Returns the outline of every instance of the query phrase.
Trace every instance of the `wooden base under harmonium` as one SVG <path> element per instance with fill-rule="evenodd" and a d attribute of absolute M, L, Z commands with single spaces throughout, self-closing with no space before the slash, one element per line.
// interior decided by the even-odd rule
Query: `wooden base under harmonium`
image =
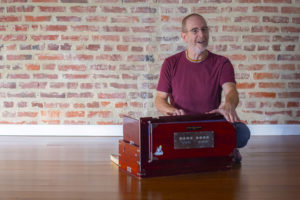
<path fill-rule="evenodd" d="M 232 124 L 226 121 L 221 115 L 209 114 L 203 115 L 167 116 L 156 118 L 147 117 L 138 119 L 134 119 L 126 116 L 123 119 L 123 140 L 119 140 L 119 169 L 125 172 L 140 178 L 145 177 L 163 176 L 187 173 L 227 169 L 232 167 L 233 163 L 233 157 L 232 153 L 236 145 L 236 136 L 235 129 Z"/>

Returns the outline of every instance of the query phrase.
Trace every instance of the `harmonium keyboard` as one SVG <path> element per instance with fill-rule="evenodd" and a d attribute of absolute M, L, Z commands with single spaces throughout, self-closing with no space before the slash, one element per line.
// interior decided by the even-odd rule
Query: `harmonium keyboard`
<path fill-rule="evenodd" d="M 119 141 L 119 158 L 118 162 L 120 170 L 140 178 L 147 177 L 161 176 L 217 170 L 223 170 L 233 167 L 233 151 L 236 145 L 236 134 L 234 126 L 225 120 L 222 115 L 214 114 L 204 114 L 201 115 L 165 116 L 156 118 L 146 117 L 136 119 L 126 116 L 123 117 L 123 139 Z"/>

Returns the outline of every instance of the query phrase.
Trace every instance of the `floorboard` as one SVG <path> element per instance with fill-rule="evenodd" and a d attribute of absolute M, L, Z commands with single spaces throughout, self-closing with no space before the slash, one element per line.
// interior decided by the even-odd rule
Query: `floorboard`
<path fill-rule="evenodd" d="M 96 199 L 113 200 L 155 199 L 182 200 L 194 199 L 251 200 L 275 200 L 300 199 L 300 136 L 253 136 L 246 147 L 240 150 L 243 156 L 242 164 L 236 166 L 232 169 L 224 171 L 210 172 L 144 179 L 140 180 L 120 172 L 115 164 L 110 161 L 110 154 L 117 153 L 119 137 L 46 137 L 4 136 L 0 137 L 0 200 L 44 200 L 48 199 L 75 200 L 92 200 Z"/>

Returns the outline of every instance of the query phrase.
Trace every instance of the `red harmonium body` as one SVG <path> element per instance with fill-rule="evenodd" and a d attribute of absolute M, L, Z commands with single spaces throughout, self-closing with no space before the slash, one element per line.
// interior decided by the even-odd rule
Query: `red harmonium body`
<path fill-rule="evenodd" d="M 123 119 L 123 140 L 119 140 L 119 167 L 120 169 L 138 177 L 145 177 L 162 176 L 196 172 L 227 169 L 232 167 L 233 163 L 233 158 L 232 153 L 236 145 L 236 134 L 235 129 L 232 124 L 226 121 L 222 115 L 208 114 L 202 115 L 166 116 L 157 118 L 147 117 L 136 119 L 125 116 Z"/>

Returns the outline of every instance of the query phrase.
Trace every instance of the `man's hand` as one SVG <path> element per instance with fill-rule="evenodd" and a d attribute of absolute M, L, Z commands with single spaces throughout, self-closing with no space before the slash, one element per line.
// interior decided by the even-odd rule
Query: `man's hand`
<path fill-rule="evenodd" d="M 232 122 L 239 122 L 240 120 L 235 110 L 238 104 L 239 100 L 238 94 L 235 83 L 229 82 L 222 84 L 222 89 L 224 90 L 225 98 L 225 102 L 220 104 L 219 108 L 211 111 L 208 113 L 219 113 L 223 115 L 227 121 Z"/>
<path fill-rule="evenodd" d="M 185 115 L 185 114 L 184 110 L 180 109 L 174 109 L 174 111 L 165 113 L 169 116 L 172 116 Z"/>
<path fill-rule="evenodd" d="M 222 103 L 219 107 L 220 108 L 211 111 L 208 113 L 218 113 L 222 114 L 227 121 L 232 123 L 236 122 L 240 122 L 240 120 L 236 112 L 234 107 L 231 105 L 227 103 L 226 105 L 226 103 Z"/>
<path fill-rule="evenodd" d="M 175 108 L 175 107 L 168 103 L 168 93 L 162 92 L 161 91 L 157 91 L 156 97 L 155 100 L 155 105 L 158 111 L 164 115 L 168 116 L 172 116 L 185 115 L 185 114 L 184 110 Z"/>

